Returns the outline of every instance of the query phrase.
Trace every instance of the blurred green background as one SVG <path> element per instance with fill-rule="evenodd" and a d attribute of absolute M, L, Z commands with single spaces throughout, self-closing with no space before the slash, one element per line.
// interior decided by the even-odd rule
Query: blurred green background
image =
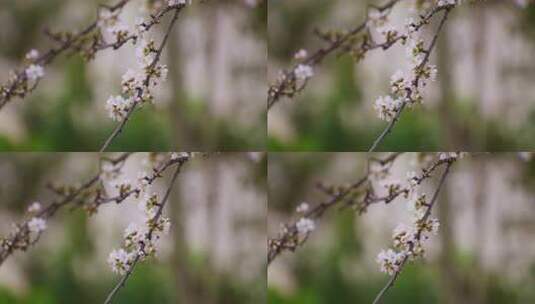
<path fill-rule="evenodd" d="M 535 92 L 531 85 L 535 69 L 531 55 L 535 46 L 535 6 L 519 7 L 514 0 L 506 1 L 497 0 L 472 3 L 465 3 L 457 8 L 449 19 L 430 63 L 438 65 L 438 80 L 427 87 L 424 105 L 405 111 L 393 131 L 379 147 L 380 151 L 450 151 L 454 150 L 481 151 L 507 151 L 532 150 L 535 146 Z M 407 61 L 403 48 L 395 47 L 385 52 L 378 50 L 370 52 L 362 62 L 355 64 L 351 56 L 335 54 L 326 58 L 315 70 L 315 76 L 309 81 L 306 89 L 291 100 L 283 99 L 268 113 L 268 146 L 271 151 L 367 151 L 386 126 L 386 122 L 380 120 L 371 106 L 377 97 L 388 93 L 390 76 Z M 302 48 L 311 52 L 326 45 L 314 34 L 314 30 L 350 30 L 363 20 L 367 3 L 385 3 L 381 1 L 320 0 L 296 1 L 269 0 L 268 32 L 269 68 L 268 79 L 272 84 L 276 79 L 279 71 L 292 65 L 292 56 Z M 391 14 L 395 26 L 401 26 L 413 1 L 397 6 Z M 422 37 L 429 42 L 432 31 L 426 31 Z M 431 23 L 431 28 L 436 28 L 436 23 Z"/>
<path fill-rule="evenodd" d="M 535 249 L 533 245 L 535 238 L 535 160 L 531 154 L 526 161 L 526 154 L 496 153 L 496 154 L 465 158 L 454 165 L 434 211 L 441 223 L 439 234 L 426 243 L 426 259 L 408 264 L 393 287 L 388 292 L 382 303 L 522 304 L 535 303 Z M 305 244 L 293 253 L 285 251 L 268 267 L 268 304 L 320 304 L 335 303 L 370 304 L 389 278 L 381 272 L 375 258 L 380 249 L 391 246 L 391 232 L 396 225 L 406 221 L 407 209 L 403 199 L 397 199 L 388 205 L 380 204 L 370 207 L 368 212 L 360 216 L 348 208 L 333 207 L 316 223 L 316 228 Z M 268 237 L 276 236 L 282 224 L 299 218 L 294 209 L 303 201 L 313 205 L 327 199 L 315 186 L 318 181 L 334 186 L 354 182 L 363 174 L 366 153 L 281 153 L 269 154 L 269 174 Z M 392 172 L 394 178 L 404 181 L 406 172 L 418 167 L 413 165 L 415 154 L 409 153 L 397 160 Z M 425 183 L 420 193 L 431 193 L 438 182 L 437 178 Z"/>
<path fill-rule="evenodd" d="M 162 62 L 168 65 L 170 72 L 169 79 L 157 90 L 155 105 L 149 105 L 136 112 L 124 131 L 110 147 L 111 151 L 228 150 L 235 151 L 262 150 L 265 146 L 266 129 L 264 100 L 265 76 L 265 45 L 267 6 L 265 1 L 260 1 L 257 6 L 247 6 L 244 1 L 219 1 L 202 4 L 194 3 L 181 17 L 165 51 Z M 132 45 L 126 45 L 121 50 L 100 52 L 93 61 L 86 63 L 77 55 L 60 56 L 53 64 L 45 67 L 45 77 L 35 91 L 23 100 L 15 99 L 0 111 L 0 151 L 97 151 L 116 125 L 104 110 L 106 99 L 120 91 L 120 78 L 128 66 L 125 62 L 135 57 Z M 33 48 L 43 52 L 52 45 L 43 32 L 46 27 L 55 30 L 81 29 L 94 20 L 98 1 L 75 0 L 27 1 L 4 0 L 0 2 L 0 50 L 1 84 L 7 83 L 9 70 L 18 68 L 26 53 Z M 134 1 L 123 11 L 123 21 L 132 22 L 144 2 L 156 2 L 152 1 Z M 158 25 L 151 36 L 160 41 L 164 27 Z M 106 87 L 104 75 L 114 75 L 113 84 Z M 239 55 L 230 51 L 229 46 L 241 48 Z M 201 33 L 195 32 L 195 28 L 208 29 Z"/>

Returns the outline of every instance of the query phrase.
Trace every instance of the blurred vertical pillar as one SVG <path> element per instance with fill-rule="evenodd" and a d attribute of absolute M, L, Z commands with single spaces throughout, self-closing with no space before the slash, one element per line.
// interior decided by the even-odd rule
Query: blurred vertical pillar
<path fill-rule="evenodd" d="M 222 16 L 221 10 L 224 9 L 223 5 L 213 2 L 210 9 L 204 12 L 205 16 L 204 20 L 206 30 L 206 43 L 205 56 L 208 79 L 207 91 L 206 98 L 207 98 L 205 112 L 203 113 L 205 124 L 203 124 L 203 133 L 206 137 L 207 146 L 211 148 L 215 147 L 217 144 L 217 128 L 214 128 L 214 124 L 211 123 L 215 116 L 213 112 L 217 108 L 216 101 L 216 88 L 218 79 L 217 78 L 218 73 L 216 67 L 222 62 L 218 62 L 218 53 L 220 45 L 219 40 L 223 37 L 219 37 L 221 32 L 220 28 Z"/>
<path fill-rule="evenodd" d="M 174 250 L 171 263 L 173 268 L 175 290 L 178 303 L 182 304 L 197 303 L 195 294 L 193 288 L 192 272 L 189 268 L 189 262 L 190 257 L 188 245 L 185 232 L 185 220 L 180 188 L 180 183 L 174 190 L 171 195 L 171 204 L 169 204 L 171 222 L 173 223 L 172 228 L 172 233 L 174 244 Z"/>
<path fill-rule="evenodd" d="M 190 254 L 186 239 L 184 213 L 180 188 L 180 183 L 171 193 L 169 208 L 172 224 L 172 232 L 174 244 L 174 250 L 172 258 L 172 263 L 176 296 L 178 303 L 183 304 L 196 303 L 195 296 L 192 286 L 192 274 L 188 263 Z M 172 148 L 177 151 L 181 147 L 191 147 L 191 133 L 188 127 L 187 119 L 184 114 L 183 108 L 184 90 L 182 86 L 182 77 L 180 76 L 181 58 L 178 46 L 179 42 L 177 30 L 169 38 L 169 42 L 167 48 L 169 60 L 169 75 L 172 98 L 169 103 L 169 112 L 172 129 Z"/>
<path fill-rule="evenodd" d="M 221 183 L 220 176 L 220 168 L 217 159 L 211 159 L 206 162 L 205 171 L 205 183 L 207 187 L 206 207 L 207 215 L 207 222 L 206 220 L 207 230 L 206 263 L 203 268 L 204 272 L 204 277 L 210 282 L 205 282 L 204 284 L 209 287 L 209 292 L 204 292 L 205 303 L 214 304 L 220 303 L 219 284 L 219 276 L 216 271 L 214 263 L 216 250 L 216 243 L 218 239 L 217 232 L 218 231 L 217 226 L 217 204 L 219 201 L 219 184 Z"/>
<path fill-rule="evenodd" d="M 172 146 L 175 151 L 177 151 L 181 148 L 190 149 L 194 144 L 199 143 L 194 141 L 194 138 L 198 138 L 189 123 L 188 118 L 185 114 L 187 105 L 185 104 L 186 96 L 186 92 L 183 86 L 183 81 L 180 70 L 182 66 L 181 61 L 182 55 L 179 48 L 179 31 L 175 31 L 169 38 L 169 42 L 167 46 L 169 69 L 169 75 L 171 94 L 171 99 L 169 103 L 169 109 L 172 137 Z"/>
<path fill-rule="evenodd" d="M 479 75 L 475 79 L 475 102 L 479 109 L 483 109 L 484 105 L 484 96 L 486 68 L 485 59 L 486 61 L 486 41 L 487 31 L 486 5 L 481 5 L 477 10 L 473 10 L 474 18 L 472 18 L 472 27 L 474 30 L 472 37 L 473 37 L 473 51 L 474 75 Z M 486 130 L 482 129 L 476 136 L 472 136 L 472 138 L 477 144 L 478 150 L 481 150 L 487 141 L 486 136 Z M 482 123 L 479 127 L 485 127 Z"/>
<path fill-rule="evenodd" d="M 443 190 L 440 195 L 440 200 L 438 204 L 439 219 L 441 224 L 440 231 L 440 238 L 441 248 L 439 260 L 440 276 L 441 287 L 440 290 L 440 303 L 445 304 L 453 304 L 466 303 L 460 293 L 460 289 L 461 283 L 458 276 L 454 259 L 456 252 L 456 247 L 454 242 L 453 233 L 451 203 L 449 198 L 450 184 L 446 182 Z"/>
<path fill-rule="evenodd" d="M 477 231 L 475 232 L 476 238 L 474 245 L 473 271 L 471 273 L 471 283 L 474 297 L 472 303 L 477 304 L 482 304 L 486 303 L 486 277 L 482 268 L 482 263 L 484 248 L 486 231 L 485 220 L 485 202 L 486 198 L 485 194 L 486 188 L 486 181 L 487 171 L 485 163 L 489 161 L 484 158 L 474 158 L 474 180 L 475 188 L 474 211 L 474 220 Z"/>
<path fill-rule="evenodd" d="M 458 134 L 456 123 L 452 114 L 452 109 L 451 104 L 456 102 L 456 98 L 452 82 L 452 69 L 453 65 L 449 40 L 449 27 L 445 26 L 443 29 L 438 41 L 437 51 L 438 59 L 438 66 L 440 85 L 439 110 L 439 115 L 440 135 L 441 141 L 440 145 L 444 151 L 450 151 L 458 149 L 462 147 L 466 148 L 469 142 Z"/>

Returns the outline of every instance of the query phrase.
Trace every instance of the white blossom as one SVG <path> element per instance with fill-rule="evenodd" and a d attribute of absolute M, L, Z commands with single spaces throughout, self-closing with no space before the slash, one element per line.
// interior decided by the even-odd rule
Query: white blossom
<path fill-rule="evenodd" d="M 136 224 L 134 223 L 130 223 L 127 227 L 124 232 L 125 247 L 128 248 L 136 248 L 142 243 L 146 236 L 147 231 L 144 227 L 140 227 Z"/>
<path fill-rule="evenodd" d="M 415 65 L 419 65 L 422 61 L 425 55 L 426 50 L 425 49 L 424 42 L 421 38 L 417 38 L 409 37 L 406 50 L 407 55 Z"/>
<path fill-rule="evenodd" d="M 26 77 L 31 80 L 34 81 L 39 79 L 43 77 L 44 75 L 44 70 L 42 66 L 38 65 L 32 64 L 25 70 Z"/>
<path fill-rule="evenodd" d="M 418 184 L 417 176 L 416 172 L 412 171 L 408 171 L 407 174 L 407 178 L 411 187 L 417 186 Z"/>
<path fill-rule="evenodd" d="M 33 217 L 28 223 L 28 228 L 30 232 L 39 233 L 43 231 L 47 228 L 46 221 L 42 218 L 37 217 Z"/>
<path fill-rule="evenodd" d="M 457 0 L 438 0 L 437 5 L 439 7 L 451 5 L 455 5 L 457 4 Z"/>
<path fill-rule="evenodd" d="M 398 34 L 398 32 L 396 28 L 390 24 L 385 24 L 385 25 L 378 27 L 377 26 L 377 31 L 385 37 L 386 41 L 391 41 L 396 38 L 396 37 Z"/>
<path fill-rule="evenodd" d="M 304 213 L 308 211 L 309 209 L 309 204 L 307 202 L 303 202 L 296 208 L 296 212 L 300 213 Z"/>
<path fill-rule="evenodd" d="M 27 53 L 25 57 L 27 57 L 25 58 L 31 61 L 35 61 L 34 60 L 38 59 L 39 55 L 39 52 L 37 50 L 33 49 L 31 50 Z"/>
<path fill-rule="evenodd" d="M 295 76 L 298 80 L 306 80 L 314 76 L 313 68 L 310 65 L 300 64 L 295 68 L 294 72 Z"/>
<path fill-rule="evenodd" d="M 114 272 L 123 275 L 128 271 L 133 262 L 135 258 L 135 252 L 128 252 L 121 248 L 117 250 L 113 250 L 110 254 L 108 258 L 108 263 L 111 267 Z"/>
<path fill-rule="evenodd" d="M 435 235 L 438 234 L 439 226 L 440 228 L 440 223 L 438 219 L 436 218 L 429 218 L 426 222 L 424 226 L 425 231 L 429 232 Z"/>
<path fill-rule="evenodd" d="M 401 99 L 394 99 L 390 96 L 381 96 L 375 101 L 374 106 L 379 118 L 386 121 L 390 121 L 394 118 L 402 103 Z"/>
<path fill-rule="evenodd" d="M 398 253 L 391 249 L 383 250 L 379 253 L 377 257 L 377 261 L 380 265 L 381 271 L 392 275 L 400 270 L 401 265 L 405 257 L 404 253 Z"/>
<path fill-rule="evenodd" d="M 302 217 L 296 224 L 297 231 L 302 234 L 306 234 L 313 231 L 315 228 L 315 224 L 313 220 L 308 218 Z"/>
<path fill-rule="evenodd" d="M 125 98 L 119 95 L 117 96 L 110 96 L 106 103 L 106 109 L 110 117 L 111 118 L 116 121 L 122 121 L 126 116 L 128 112 L 133 104 L 133 100 L 130 98 Z"/>
<path fill-rule="evenodd" d="M 182 5 L 191 4 L 192 0 L 169 0 L 168 2 L 168 6 L 173 6 Z"/>
<path fill-rule="evenodd" d="M 298 60 L 306 59 L 308 55 L 308 54 L 307 50 L 303 49 L 301 49 L 295 53 L 294 58 Z"/>
<path fill-rule="evenodd" d="M 416 231 L 414 227 L 410 227 L 404 224 L 400 224 L 394 229 L 393 236 L 393 243 L 395 248 L 407 251 L 409 250 L 410 246 L 416 242 Z"/>
<path fill-rule="evenodd" d="M 39 202 L 33 202 L 28 208 L 28 212 L 33 213 L 35 213 L 39 212 L 42 208 L 41 203 Z"/>
<path fill-rule="evenodd" d="M 143 87 L 143 83 L 145 76 L 144 74 L 139 72 L 132 69 L 128 69 L 122 77 L 122 83 L 121 81 L 122 88 L 122 92 L 125 94 L 135 94 L 137 89 L 139 89 Z"/>
<path fill-rule="evenodd" d="M 143 38 L 142 37 L 141 41 L 136 49 L 136 57 L 138 60 L 138 65 L 141 67 L 147 67 L 151 65 L 154 60 L 156 56 L 157 51 L 154 40 L 147 40 Z"/>
<path fill-rule="evenodd" d="M 410 87 L 410 77 L 407 75 L 401 70 L 397 70 L 391 77 L 390 81 L 391 89 L 392 94 L 396 94 L 398 95 L 404 92 L 407 87 Z"/>
<path fill-rule="evenodd" d="M 413 33 L 417 30 L 417 25 L 415 21 L 412 17 L 410 17 L 405 20 L 405 26 L 409 35 Z"/>
<path fill-rule="evenodd" d="M 190 153 L 186 152 L 172 152 L 170 156 L 170 159 L 174 161 L 181 159 L 182 159 L 190 157 Z"/>
<path fill-rule="evenodd" d="M 146 193 L 142 198 L 139 203 L 139 209 L 145 212 L 146 218 L 151 219 L 156 215 L 159 204 L 159 198 L 157 194 L 155 193 L 150 194 Z"/>

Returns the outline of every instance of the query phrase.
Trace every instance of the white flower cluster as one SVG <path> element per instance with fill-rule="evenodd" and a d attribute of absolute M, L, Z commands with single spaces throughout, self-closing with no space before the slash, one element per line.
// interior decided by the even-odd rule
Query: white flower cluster
<path fill-rule="evenodd" d="M 394 119 L 400 108 L 404 103 L 410 105 L 423 102 L 421 93 L 422 89 L 426 86 L 428 81 L 436 81 L 437 70 L 436 66 L 427 63 L 427 52 L 424 41 L 417 36 L 417 30 L 421 24 L 415 22 L 413 18 L 407 19 L 403 30 L 399 30 L 387 23 L 388 19 L 386 14 L 376 12 L 375 15 L 370 15 L 370 19 L 376 27 L 377 31 L 383 35 L 387 43 L 392 43 L 399 39 L 406 47 L 406 52 L 409 59 L 407 71 L 397 70 L 391 77 L 390 83 L 391 95 L 383 96 L 378 97 L 374 103 L 374 109 L 377 113 L 379 118 L 386 121 L 390 121 Z"/>
<path fill-rule="evenodd" d="M 440 7 L 454 5 L 456 5 L 458 1 L 456 0 L 438 0 L 437 2 L 437 6 Z"/>
<path fill-rule="evenodd" d="M 307 58 L 308 54 L 307 50 L 303 49 L 301 49 L 294 54 L 294 59 L 298 60 L 302 60 Z"/>
<path fill-rule="evenodd" d="M 30 213 L 34 213 L 34 214 L 39 212 L 40 210 L 41 212 L 42 207 L 40 202 L 33 202 L 28 208 L 28 212 Z"/>
<path fill-rule="evenodd" d="M 28 223 L 28 230 L 33 233 L 39 234 L 47 228 L 46 220 L 42 218 L 38 217 L 33 217 Z"/>
<path fill-rule="evenodd" d="M 175 6 L 182 5 L 191 4 L 192 0 L 169 0 L 168 2 L 168 6 Z"/>
<path fill-rule="evenodd" d="M 113 272 L 123 275 L 129 270 L 132 265 L 135 258 L 135 252 L 127 252 L 121 248 L 122 249 L 113 250 L 110 254 L 108 258 L 108 263 L 112 268 Z"/>
<path fill-rule="evenodd" d="M 112 11 L 104 8 L 99 11 L 99 16 L 97 24 L 100 29 L 105 33 L 112 35 L 114 42 L 121 41 L 125 39 L 130 33 L 127 24 L 121 21 L 119 17 L 121 10 Z"/>
<path fill-rule="evenodd" d="M 439 158 L 440 160 L 455 159 L 459 158 L 460 159 L 464 158 L 467 154 L 467 152 L 443 152 L 439 153 Z"/>
<path fill-rule="evenodd" d="M 145 194 L 140 201 L 139 206 L 143 210 L 145 217 L 143 226 L 135 223 L 130 223 L 123 233 L 124 242 L 122 248 L 112 251 L 109 256 L 108 262 L 114 272 L 123 275 L 128 271 L 134 259 L 139 256 L 140 261 L 149 256 L 154 256 L 156 252 L 156 243 L 160 238 L 159 233 L 167 234 L 170 227 L 170 220 L 158 213 L 160 206 L 158 194 Z"/>
<path fill-rule="evenodd" d="M 133 184 L 127 179 L 116 182 L 111 181 L 122 196 L 129 192 L 135 191 L 136 195 L 135 197 L 139 199 L 139 208 L 143 213 L 143 224 L 130 223 L 125 230 L 123 236 L 123 244 L 122 248 L 112 251 L 108 258 L 108 263 L 114 272 L 123 275 L 127 272 L 135 259 L 143 260 L 149 256 L 154 256 L 156 253 L 156 246 L 161 234 L 168 234 L 171 225 L 170 220 L 161 214 L 161 202 L 158 194 L 150 192 L 149 177 L 146 172 L 143 171 L 138 174 L 137 185 Z"/>
<path fill-rule="evenodd" d="M 299 220 L 296 224 L 296 226 L 298 233 L 303 234 L 307 234 L 311 232 L 315 229 L 315 224 L 313 220 L 305 217 L 303 217 L 299 219 Z"/>
<path fill-rule="evenodd" d="M 39 52 L 37 50 L 33 49 L 26 54 L 26 59 L 33 62 L 39 58 Z"/>
<path fill-rule="evenodd" d="M 295 67 L 294 74 L 297 80 L 304 81 L 314 76 L 314 74 L 313 67 L 309 65 L 304 64 L 299 64 L 296 68 Z"/>
<path fill-rule="evenodd" d="M 39 234 L 44 231 L 47 227 L 46 221 L 43 217 L 34 216 L 27 222 L 27 226 L 30 233 Z M 33 202 L 27 209 L 27 211 L 31 214 L 36 215 L 42 210 L 42 206 L 40 202 Z"/>
<path fill-rule="evenodd" d="M 306 213 L 309 209 L 310 208 L 308 203 L 307 202 L 303 202 L 296 208 L 296 212 L 301 213 Z"/>
<path fill-rule="evenodd" d="M 437 234 L 440 225 L 438 219 L 430 217 L 428 213 L 430 207 L 425 194 L 419 194 L 416 189 L 417 183 L 417 175 L 413 172 L 407 173 L 408 185 L 406 189 L 409 193 L 408 208 L 411 213 L 411 221 L 410 225 L 401 224 L 396 227 L 393 232 L 393 247 L 386 250 L 382 250 L 377 257 L 377 262 L 379 263 L 381 271 L 392 275 L 400 271 L 401 267 L 406 261 L 415 259 L 424 256 L 425 251 L 422 242 L 428 239 L 428 234 Z M 389 192 L 396 191 L 401 191 L 402 187 L 399 182 L 389 182 L 384 184 Z"/>
<path fill-rule="evenodd" d="M 43 66 L 39 65 L 31 64 L 27 69 L 26 67 L 25 73 L 27 78 L 32 81 L 36 81 L 43 77 L 44 75 L 44 70 Z"/>
<path fill-rule="evenodd" d="M 152 101 L 151 88 L 166 80 L 168 72 L 168 67 L 156 63 L 159 55 L 159 51 L 156 46 L 154 40 L 145 37 L 147 26 L 143 19 L 139 18 L 136 22 L 136 30 L 131 32 L 126 24 L 120 21 L 119 16 L 119 11 L 111 12 L 108 10 L 101 10 L 98 25 L 103 29 L 113 35 L 116 43 L 123 41 L 129 37 L 134 37 L 133 42 L 137 46 L 135 52 L 138 65 L 136 69 L 129 69 L 123 74 L 121 84 L 122 94 L 117 96 L 110 96 L 106 103 L 106 109 L 111 119 L 118 121 L 123 121 L 134 106 L 139 103 Z M 186 5 L 186 0 L 180 1 L 169 1 L 169 6 Z"/>

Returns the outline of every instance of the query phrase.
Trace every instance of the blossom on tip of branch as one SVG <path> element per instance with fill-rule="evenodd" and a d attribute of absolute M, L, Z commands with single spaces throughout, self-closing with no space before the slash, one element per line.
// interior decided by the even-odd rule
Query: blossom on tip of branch
<path fill-rule="evenodd" d="M 308 211 L 309 209 L 309 204 L 307 202 L 303 202 L 296 208 L 296 212 L 300 213 L 304 213 Z"/>
<path fill-rule="evenodd" d="M 106 103 L 106 109 L 110 117 L 111 118 L 116 121 L 122 121 L 126 116 L 130 108 L 133 104 L 133 100 L 130 98 L 125 98 L 119 95 L 117 96 L 110 96 Z"/>
<path fill-rule="evenodd" d="M 295 53 L 294 58 L 298 60 L 302 60 L 307 58 L 308 54 L 308 53 L 305 49 L 301 49 Z"/>
<path fill-rule="evenodd" d="M 175 6 L 182 5 L 191 4 L 192 0 L 169 0 L 168 2 L 168 6 Z"/>
<path fill-rule="evenodd" d="M 139 245 L 143 242 L 143 240 L 145 237 L 147 232 L 145 228 L 140 227 L 136 224 L 134 223 L 130 223 L 127 227 L 124 232 L 124 235 L 125 247 L 129 249 L 137 249 Z"/>
<path fill-rule="evenodd" d="M 155 58 L 158 51 L 155 44 L 154 40 L 141 39 L 141 43 L 139 45 L 136 49 L 136 56 L 138 60 L 138 63 L 140 67 L 147 67 L 151 65 Z"/>
<path fill-rule="evenodd" d="M 392 275 L 400 270 L 401 265 L 406 256 L 402 252 L 398 253 L 391 249 L 383 250 L 379 253 L 377 257 L 377 261 L 380 265 L 381 271 Z"/>
<path fill-rule="evenodd" d="M 394 99 L 388 95 L 386 96 L 381 96 L 377 98 L 374 104 L 374 108 L 377 113 L 379 118 L 386 121 L 391 121 L 395 116 L 397 112 L 401 106 L 402 102 L 400 99 Z"/>
<path fill-rule="evenodd" d="M 185 159 L 192 156 L 192 153 L 186 152 L 172 152 L 170 156 L 171 160 L 176 161 L 176 160 Z"/>
<path fill-rule="evenodd" d="M 35 61 L 39 56 L 39 52 L 37 50 L 33 49 L 31 50 L 26 54 L 25 58 L 31 61 Z"/>
<path fill-rule="evenodd" d="M 296 224 L 297 231 L 302 234 L 306 234 L 313 231 L 315 228 L 315 224 L 313 220 L 308 218 L 302 217 Z"/>
<path fill-rule="evenodd" d="M 42 208 L 41 203 L 39 202 L 33 202 L 28 208 L 28 212 L 33 213 L 35 213 L 39 212 Z"/>
<path fill-rule="evenodd" d="M 155 216 L 156 215 L 159 204 L 159 198 L 157 194 L 155 193 L 150 194 L 146 193 L 142 198 L 138 205 L 140 210 L 144 211 L 146 215 L 147 218 L 151 218 Z"/>
<path fill-rule="evenodd" d="M 391 87 L 391 92 L 394 94 L 401 94 L 406 88 L 406 87 L 410 86 L 410 81 L 408 76 L 401 70 L 397 70 L 391 77 L 391 83 L 390 81 Z"/>
<path fill-rule="evenodd" d="M 47 227 L 46 222 L 43 218 L 33 217 L 28 223 L 28 228 L 30 232 L 39 233 L 40 233 L 46 229 Z"/>
<path fill-rule="evenodd" d="M 411 187 L 417 186 L 418 185 L 418 181 L 416 172 L 412 171 L 408 171 L 410 172 L 407 172 L 407 178 Z"/>
<path fill-rule="evenodd" d="M 439 7 L 447 6 L 451 5 L 455 5 L 457 4 L 457 0 L 438 0 L 437 5 Z"/>
<path fill-rule="evenodd" d="M 455 159 L 459 158 L 463 158 L 466 154 L 465 152 L 442 152 L 440 153 L 439 154 L 439 159 L 442 160 Z"/>
<path fill-rule="evenodd" d="M 25 75 L 26 73 L 27 78 L 33 81 L 37 80 L 43 77 L 44 75 L 44 70 L 42 66 L 38 65 L 32 64 L 25 70 Z"/>
<path fill-rule="evenodd" d="M 108 258 L 108 263 L 111 267 L 113 272 L 123 275 L 128 271 L 133 262 L 135 258 L 135 253 L 131 252 L 127 252 L 122 248 L 117 250 L 113 250 L 110 254 Z"/>
<path fill-rule="evenodd" d="M 294 73 L 296 78 L 303 81 L 308 79 L 314 76 L 314 74 L 312 66 L 303 64 L 300 64 L 295 68 Z"/>

